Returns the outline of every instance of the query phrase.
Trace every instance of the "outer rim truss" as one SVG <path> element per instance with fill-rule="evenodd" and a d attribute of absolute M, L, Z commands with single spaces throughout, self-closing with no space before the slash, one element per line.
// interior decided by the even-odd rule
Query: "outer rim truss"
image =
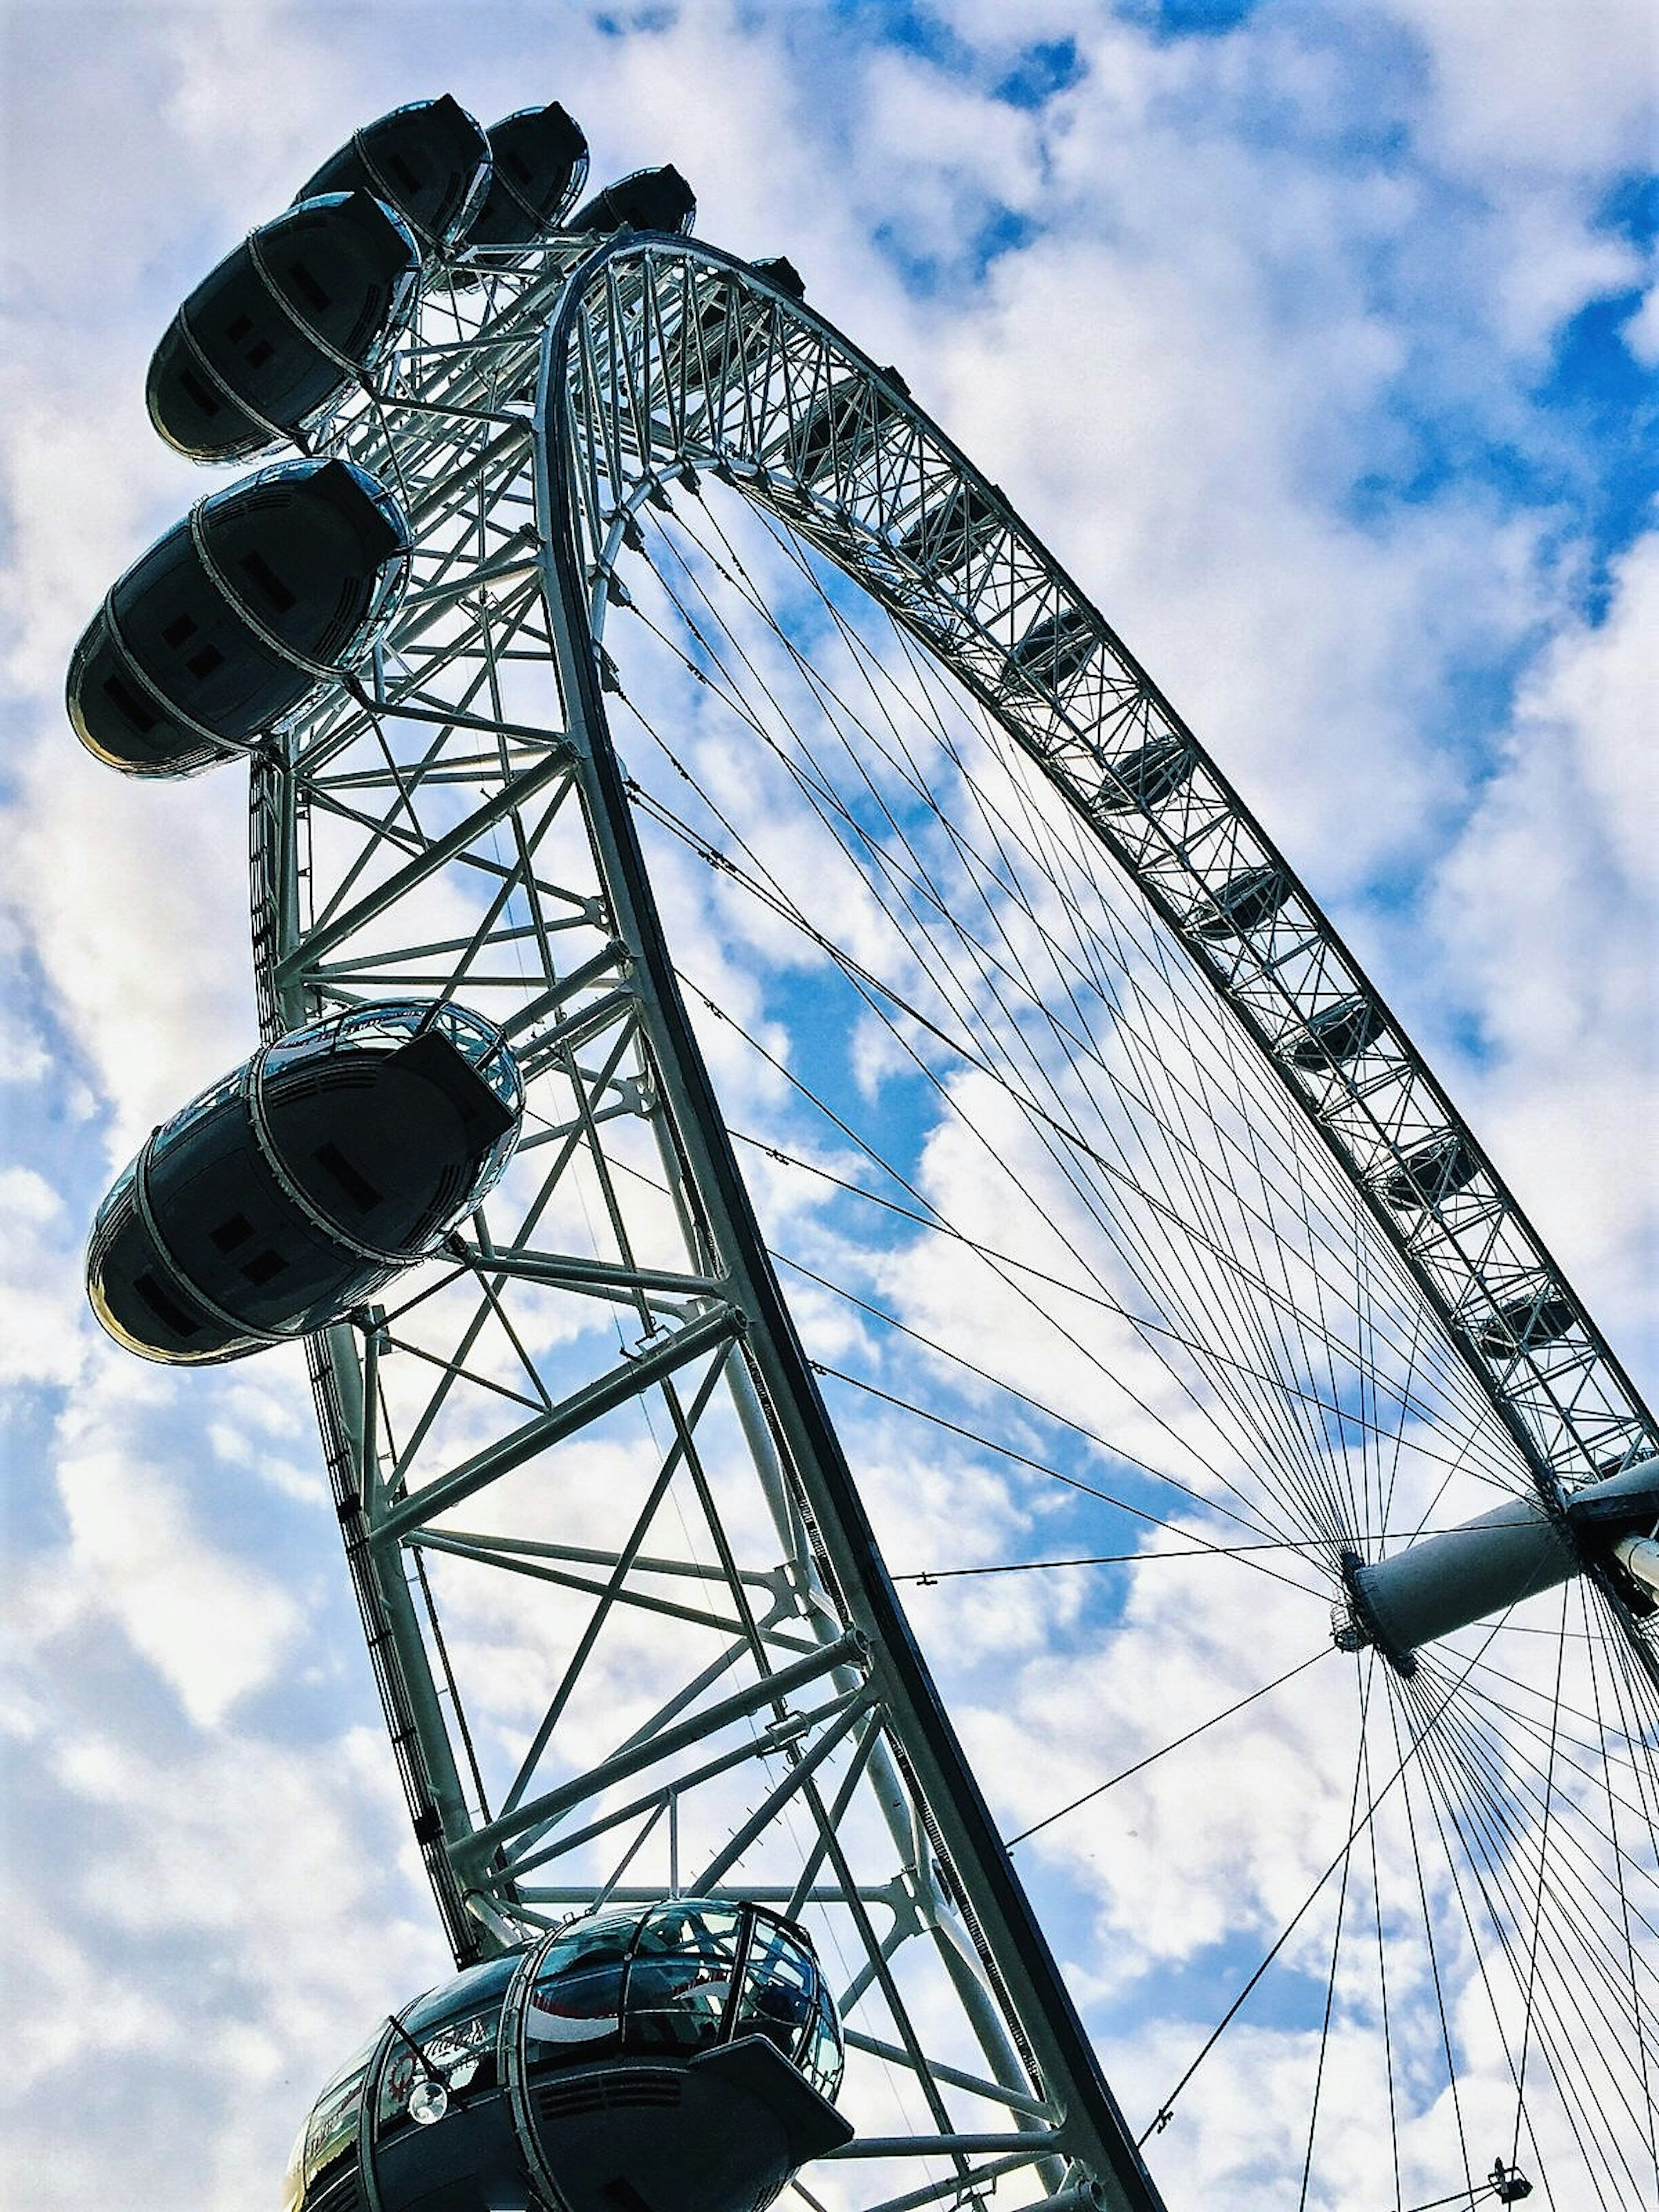
<path fill-rule="evenodd" d="M 513 546 L 412 594 L 391 641 L 400 651 L 476 596 L 544 582 L 566 727 L 519 727 L 404 684 L 396 711 L 504 748 L 496 795 L 443 839 L 404 841 L 410 880 L 435 873 L 489 821 L 521 827 L 532 806 L 578 787 L 605 856 L 609 942 L 516 1018 L 531 1057 L 583 1050 L 630 1007 L 684 1141 L 693 1132 L 698 1156 L 678 1164 L 700 1206 L 705 1277 L 677 1288 L 724 1306 L 702 1318 L 798 1486 L 843 1638 L 857 1625 L 860 1650 L 822 1630 L 817 1662 L 875 1684 L 908 1794 L 922 1816 L 949 1808 L 951 1833 L 933 1838 L 994 1993 L 1016 2026 L 1040 2027 L 1039 2076 L 1068 2108 L 1048 2203 L 1105 2182 L 1113 2203 L 1155 2206 L 1157 2198 L 1098 2072 L 905 1626 L 764 1254 L 665 957 L 604 717 L 605 609 L 627 599 L 616 566 L 640 503 L 708 469 L 784 520 L 889 607 L 992 712 L 1109 848 L 1240 1021 L 1364 1197 L 1552 1502 L 1659 1447 L 1653 1420 L 1486 1158 L 1333 930 L 1164 696 L 991 487 L 894 384 L 820 318 L 716 249 L 625 235 L 598 248 L 556 240 L 471 339 L 416 348 L 383 389 L 344 410 L 329 441 L 398 487 L 415 446 L 477 425 L 476 479 L 534 448 L 540 512 Z M 507 1936 L 512 1886 L 477 1892 L 494 1838 L 473 1816 L 409 1580 L 386 1565 L 430 1514 L 375 1492 L 372 1430 L 377 1334 L 373 1317 L 313 1346 L 313 1381 L 356 1585 L 416 1825 L 458 1957 Z M 305 807 L 325 803 L 313 777 L 374 711 L 383 672 L 368 689 L 332 702 L 255 768 L 255 956 L 267 1035 L 304 1017 L 357 912 L 307 926 L 300 909 Z M 466 479 L 416 477 L 415 522 L 469 495 Z M 1638 1652 L 1647 1640 L 1605 1585 Z"/>

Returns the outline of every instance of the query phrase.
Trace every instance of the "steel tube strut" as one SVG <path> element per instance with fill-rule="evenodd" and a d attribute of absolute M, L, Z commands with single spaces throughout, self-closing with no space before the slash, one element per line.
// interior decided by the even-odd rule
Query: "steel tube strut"
<path fill-rule="evenodd" d="M 617 934 L 633 953 L 641 1024 L 655 1061 L 686 1176 L 735 1306 L 745 1316 L 744 1341 L 793 1474 L 808 1501 L 846 1616 L 871 1647 L 891 1723 L 1042 2074 L 1043 2087 L 1066 2114 L 1054 2146 L 1099 2177 L 1116 2212 L 1162 2212 L 1161 2200 L 1111 2093 L 898 1602 L 855 1482 L 782 1297 L 675 975 L 605 716 L 576 531 L 575 461 L 564 404 L 574 336 L 584 309 L 586 264 L 574 276 L 544 337 L 536 408 L 536 477 L 550 616 L 577 774 Z"/>
<path fill-rule="evenodd" d="M 1336 1631 L 1340 1646 L 1352 1650 L 1374 1643 L 1401 1673 L 1413 1674 L 1419 1647 L 1480 1621 L 1497 1618 L 1528 1596 L 1558 1587 L 1580 1573 L 1605 1576 L 1613 1560 L 1632 1578 L 1633 1597 L 1646 1591 L 1656 1571 L 1648 1559 L 1659 1559 L 1659 1547 L 1645 1540 L 1659 1520 L 1659 1467 L 1647 1459 L 1555 1504 L 1538 1496 L 1515 1497 L 1460 1527 L 1424 1537 L 1370 1564 L 1350 1552 L 1343 1563 L 1349 1598 L 1347 1621 Z"/>

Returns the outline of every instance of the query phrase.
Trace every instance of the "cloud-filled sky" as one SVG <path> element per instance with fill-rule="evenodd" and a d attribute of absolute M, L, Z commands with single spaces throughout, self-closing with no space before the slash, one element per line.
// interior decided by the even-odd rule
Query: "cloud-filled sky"
<path fill-rule="evenodd" d="M 817 307 L 910 389 L 1011 498 L 1179 705 L 1353 944 L 1638 1377 L 1655 1382 L 1654 977 L 1659 778 L 1652 763 L 1659 554 L 1652 505 L 1656 26 L 1644 0 L 1048 0 L 618 6 L 13 6 L 4 18 L 6 754 L 3 1320 L 12 1674 L 4 1711 L 14 2048 L 8 2201 L 27 2212 L 85 2205 L 234 2212 L 272 2200 L 287 2140 L 313 2088 L 374 2016 L 442 1970 L 335 1547 L 298 1361 L 287 1354 L 182 1382 L 125 1359 L 100 1337 L 81 1298 L 79 1258 L 90 1209 L 146 1129 L 250 1048 L 244 806 L 234 771 L 179 787 L 126 786 L 78 751 L 60 707 L 66 656 L 107 584 L 201 488 L 144 420 L 144 366 L 179 297 L 361 120 L 444 88 L 483 118 L 556 96 L 585 124 L 598 178 L 672 159 L 697 188 L 700 234 L 742 254 L 788 253 Z M 1099 1695 L 1086 1603 L 981 1621 L 1018 1681 L 1000 1716 L 980 1705 L 967 1732 L 982 1759 L 1018 1765 L 1012 1729 L 1085 1788 L 1097 1766 L 1062 1725 Z M 1060 1948 L 1115 2030 L 1114 1972 L 1098 1935 L 1126 1923 L 1139 1861 L 1100 1887 L 1082 1850 L 1051 1867 Z M 1203 1708 L 1205 1650 L 1143 1593 L 1114 1652 L 1183 1710 Z M 1200 1921 L 1234 1877 L 1230 1828 L 1210 1850 L 1159 1844 Z M 1235 2095 L 1277 2063 L 1271 2019 L 1233 2053 Z M 975 1524 L 1012 1537 L 1004 1501 L 976 1494 Z M 1127 2035 L 1136 2088 L 1164 2065 Z M 1249 1850 L 1297 1857 L 1268 1822 Z"/>

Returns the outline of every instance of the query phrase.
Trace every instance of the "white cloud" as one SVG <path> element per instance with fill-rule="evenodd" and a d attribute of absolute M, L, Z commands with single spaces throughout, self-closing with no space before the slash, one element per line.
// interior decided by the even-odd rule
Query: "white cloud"
<path fill-rule="evenodd" d="M 35 1171 L 20 1167 L 0 1170 L 0 1203 L 9 1227 L 0 1263 L 0 1379 L 10 1382 L 66 1382 L 72 1380 L 79 1366 L 82 1308 L 70 1253 L 77 1241 L 57 1192 Z"/>
<path fill-rule="evenodd" d="M 76 1425 L 81 1434 L 66 1447 L 58 1471 L 71 1540 L 70 1555 L 53 1570 L 66 1575 L 89 1618 L 106 1613 L 117 1622 L 137 1651 L 166 1680 L 194 1723 L 205 1729 L 222 1722 L 241 1698 L 268 1683 L 299 1636 L 303 1617 L 295 1600 L 271 1579 L 203 1540 L 179 1486 L 159 1468 L 137 1461 L 96 1422 Z"/>
<path fill-rule="evenodd" d="M 1451 981 L 1490 1042 L 1494 1063 L 1480 1073 L 1482 1118 L 1498 1162 L 1520 1176 L 1537 1164 L 1528 1204 L 1571 1272 L 1594 1267 L 1611 1316 L 1639 1331 L 1654 1277 L 1659 1201 L 1648 1166 L 1655 1049 L 1654 956 L 1659 936 L 1653 869 L 1659 795 L 1650 744 L 1659 687 L 1653 641 L 1659 622 L 1659 536 L 1640 539 L 1618 565 L 1606 618 L 1564 629 L 1519 694 L 1504 757 L 1440 878 L 1439 933 L 1456 966 Z"/>
<path fill-rule="evenodd" d="M 27 2212 L 69 2212 L 94 2176 L 124 2203 L 191 2203 L 206 2212 L 234 2212 L 270 2199 L 292 2136 L 321 2084 L 380 2018 L 442 1975 L 441 1948 L 410 1914 L 418 1893 L 395 1789 L 378 1735 L 349 1734 L 306 1750 L 227 1736 L 161 1755 L 94 1728 L 52 1756 L 57 1796 L 44 1820 L 80 1844 L 73 1869 L 39 1868 L 40 1887 L 13 1923 L 23 1931 L 16 1986 L 38 2024 L 6 2082 L 14 2175 L 28 2177 Z M 81 2097 L 85 2124 L 65 2136 L 59 2118 L 65 2095 Z M 39 1910 L 46 1893 L 62 1900 L 56 1931 Z M 118 2118 L 118 2150 L 100 2124 L 104 2113 Z"/>
<path fill-rule="evenodd" d="M 1491 1059 L 1453 1047 L 1456 1091 L 1595 1304 L 1634 1330 L 1650 1296 L 1651 712 L 1632 703 L 1650 676 L 1659 572 L 1651 543 L 1626 557 L 1604 621 L 1574 605 L 1589 562 L 1581 519 L 1468 465 L 1496 447 L 1549 452 L 1574 437 L 1530 397 L 1560 331 L 1589 301 L 1635 285 L 1634 257 L 1596 223 L 1605 189 L 1636 161 L 1651 53 L 1639 6 L 1267 7 L 1222 39 L 1158 42 L 1091 0 L 1008 9 L 957 0 L 949 20 L 976 51 L 957 75 L 876 45 L 850 17 L 708 5 L 609 39 L 580 12 L 106 10 L 97 40 L 21 40 L 9 101 L 17 169 L 40 194 L 9 386 L 9 671 L 24 702 L 11 751 L 9 884 L 69 1048 L 96 1083 L 111 1161 L 252 1042 L 244 923 L 246 827 L 235 773 L 167 790 L 122 785 L 77 754 L 58 701 L 64 659 L 106 585 L 204 482 L 152 444 L 141 410 L 147 351 L 183 289 L 363 116 L 432 88 L 440 60 L 484 115 L 556 93 L 590 125 L 597 173 L 672 157 L 691 175 L 715 242 L 792 254 L 821 306 L 912 384 L 1032 519 L 1197 724 L 1308 874 L 1396 964 L 1380 979 L 1449 1034 L 1475 1027 Z M 378 1725 L 352 1726 L 368 1695 L 325 1516 L 296 1376 L 173 1376 L 99 1377 L 61 1435 L 15 1573 L 26 1660 L 15 1741 L 64 1926 L 31 1956 L 31 2061 L 89 2124 L 78 2144 L 28 2150 L 32 2211 L 185 2200 L 173 2155 L 186 2142 L 204 2212 L 265 2202 L 292 2117 L 369 2016 L 439 1971 Z M 1145 1568 L 1120 1620 L 1088 1575 L 940 1586 L 922 1617 L 1000 1806 L 1054 1802 L 1322 1632 L 1306 1600 L 1196 1613 Z M 1333 1692 L 1289 1708 L 1084 1826 L 1021 1856 L 1059 1898 L 1057 1935 L 1103 2015 L 1167 1964 L 1293 1904 L 1340 1797 Z M 76 1213 L 88 1141 L 28 1103 L 31 1169 L 9 1173 L 11 1283 L 0 1339 L 22 1380 L 62 1388 L 85 1358 Z M 895 1565 L 934 1565 L 1047 1542 L 1047 1500 L 874 1421 L 859 1440 Z M 1247 2027 L 1216 2054 L 1208 2109 L 1153 2145 L 1158 2171 L 1200 2197 L 1276 2203 L 1297 2177 L 1273 2122 L 1307 2072 L 1309 2038 Z M 664 906 L 728 1005 L 754 1022 L 799 945 L 686 865 L 665 881 Z M 884 1250 L 862 1259 L 915 1321 L 972 1328 L 1024 1374 L 1036 1340 L 1016 1297 L 966 1314 L 961 1265 Z M 460 1605 L 459 1649 L 488 1672 L 501 1733 L 532 1708 L 557 1639 L 538 1615 Z M 1021 41 L 1076 34 L 1086 74 L 1034 119 L 985 96 Z M 1332 2185 L 1359 2200 L 1376 2118 L 1342 2045 L 1334 2060 Z M 1147 2116 L 1194 2046 L 1189 2022 L 1160 2021 L 1115 2042 L 1113 2066 Z M 1427 2095 L 1407 2162 L 1407 2202 L 1443 2193 L 1449 2115 Z M 781 1091 L 711 1024 L 708 1042 L 742 1115 L 775 1109 Z M 878 1358 L 877 1335 L 816 1294 L 799 1308 L 813 1346 Z M 1000 202 L 1034 225 L 981 276 L 966 236 Z M 707 729 L 699 763 L 757 813 L 770 791 Z M 1042 1260 L 1030 1223 L 994 1185 L 978 1194 L 981 1231 Z M 1089 1364 L 1054 1358 L 1040 1382 L 1070 1409 L 1100 1412 Z M 766 1170 L 804 1240 L 837 1241 L 788 1170 Z M 927 1164 L 953 1204 L 977 1164 L 946 1132 Z M 1123 1382 L 1175 1395 L 1134 1345 L 1100 1333 Z M 639 1453 L 594 1460 L 595 1523 Z M 26 1003 L 9 1073 L 45 1073 Z M 1464 702 L 1521 667 L 1515 713 Z M 866 1038 L 862 1069 L 877 1099 L 899 1063 Z M 550 1321 L 549 1371 L 592 1348 Z M 648 1704 L 648 1667 L 592 1725 Z M 1638 355 L 1655 352 L 1651 301 L 1625 326 Z M 867 909 L 848 911 L 860 949 L 885 941 Z M 317 1644 L 325 1575 L 343 1618 Z M 789 880 L 808 846 L 778 839 Z"/>
<path fill-rule="evenodd" d="M 1387 12 L 1417 32 L 1431 63 L 1433 98 L 1426 125 L 1430 139 L 1470 175 L 1483 177 L 1516 168 L 1583 176 L 1640 166 L 1652 155 L 1651 128 L 1659 36 L 1645 0 L 1585 0 L 1568 12 L 1545 0 L 1461 0 L 1451 7 L 1433 0 L 1387 0 Z"/>
<path fill-rule="evenodd" d="M 1659 366 L 1659 286 L 1650 285 L 1638 307 L 1626 324 L 1624 333 L 1627 346 L 1637 359 L 1647 367 Z"/>
<path fill-rule="evenodd" d="M 37 1028 L 17 1011 L 0 1009 L 0 1084 L 23 1085 L 35 1084 L 51 1068 L 50 1056 Z"/>

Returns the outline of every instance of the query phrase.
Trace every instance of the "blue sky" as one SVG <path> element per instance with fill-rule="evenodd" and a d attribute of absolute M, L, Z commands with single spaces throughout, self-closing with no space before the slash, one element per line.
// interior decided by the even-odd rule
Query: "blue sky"
<path fill-rule="evenodd" d="M 12 1975 L 32 2030 L 13 2069 L 21 2212 L 100 2205 L 230 2212 L 270 2201 L 296 2109 L 371 2014 L 439 1968 L 319 1486 L 298 1364 L 283 1358 L 181 1382 L 134 1368 L 97 1338 L 78 1287 L 83 1224 L 144 1131 L 249 1048 L 242 801 L 234 773 L 174 790 L 126 787 L 79 756 L 61 714 L 61 669 L 103 589 L 201 487 L 147 429 L 142 386 L 149 349 L 184 290 L 362 119 L 445 88 L 483 118 L 556 95 L 586 125 L 598 178 L 672 158 L 699 190 L 701 234 L 741 253 L 787 252 L 822 309 L 911 388 L 1031 521 L 1188 716 L 1355 944 L 1638 1376 L 1655 1378 L 1653 698 L 1659 562 L 1653 511 L 1655 29 L 1641 0 L 1264 0 L 798 4 L 221 6 L 13 7 L 4 24 L 9 294 L 2 558 L 8 572 L 3 1169 L 13 1227 L 1 1281 L 14 1668 L 6 1715 Z M 1109 1966 L 1085 1950 L 1098 1896 L 1081 1861 L 1054 1859 L 1048 1894 L 1110 2010 Z M 1081 1696 L 1095 1620 L 1083 1611 L 1039 1655 Z M 55 2160 L 37 2130 L 68 2110 L 87 2118 Z"/>

